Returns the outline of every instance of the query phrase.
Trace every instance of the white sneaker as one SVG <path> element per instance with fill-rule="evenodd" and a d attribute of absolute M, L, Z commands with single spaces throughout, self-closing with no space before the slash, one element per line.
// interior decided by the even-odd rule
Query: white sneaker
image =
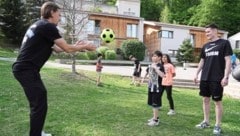
<path fill-rule="evenodd" d="M 148 126 L 155 126 L 159 125 L 159 118 L 156 122 L 153 118 L 148 124 Z"/>
<path fill-rule="evenodd" d="M 170 109 L 168 113 L 166 114 L 169 115 L 175 115 L 176 114 L 174 110 Z"/>
<path fill-rule="evenodd" d="M 203 121 L 202 122 L 196 125 L 196 128 L 202 129 L 207 128 L 211 127 L 209 126 L 211 125 L 207 122 Z"/>
<path fill-rule="evenodd" d="M 42 130 L 41 136 L 52 136 L 52 134 L 46 133 L 43 131 Z"/>
<path fill-rule="evenodd" d="M 150 122 L 154 120 L 154 118 L 150 118 L 152 119 L 148 119 L 148 122 Z"/>
<path fill-rule="evenodd" d="M 148 122 L 150 122 L 154 120 L 154 117 L 153 117 L 149 119 L 148 118 Z M 159 117 L 156 118 L 159 120 Z"/>
<path fill-rule="evenodd" d="M 217 126 L 215 126 L 213 130 L 213 134 L 216 135 L 220 135 L 221 133 L 221 127 Z"/>

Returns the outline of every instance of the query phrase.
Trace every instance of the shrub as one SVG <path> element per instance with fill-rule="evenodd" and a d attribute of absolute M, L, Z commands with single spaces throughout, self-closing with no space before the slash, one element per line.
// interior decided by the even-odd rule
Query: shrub
<path fill-rule="evenodd" d="M 76 54 L 76 59 L 81 60 L 89 60 L 88 56 L 86 52 L 79 52 L 77 53 Z"/>
<path fill-rule="evenodd" d="M 85 52 L 87 56 L 89 59 L 89 60 L 93 60 L 97 59 L 97 52 L 95 51 L 87 51 L 89 52 Z"/>
<path fill-rule="evenodd" d="M 103 58 L 105 58 L 105 53 L 108 49 L 109 51 L 109 48 L 105 46 L 100 46 L 102 47 L 97 48 L 97 53 L 99 53 L 103 55 Z"/>
<path fill-rule="evenodd" d="M 121 55 L 123 54 L 121 49 L 120 48 L 116 48 L 115 50 L 116 54 Z"/>
<path fill-rule="evenodd" d="M 114 50 L 107 50 L 105 53 L 105 59 L 108 60 L 115 60 L 116 58 L 116 54 Z"/>
<path fill-rule="evenodd" d="M 71 58 L 71 54 L 63 52 L 59 53 L 54 53 L 51 55 L 55 58 L 62 59 L 70 59 Z"/>
<path fill-rule="evenodd" d="M 122 49 L 124 59 L 129 59 L 127 58 L 131 55 L 135 56 L 138 60 L 142 61 L 144 59 L 145 53 L 145 49 L 146 49 L 145 45 L 141 42 L 137 40 L 127 40 L 123 42 L 121 46 L 121 51 Z"/>

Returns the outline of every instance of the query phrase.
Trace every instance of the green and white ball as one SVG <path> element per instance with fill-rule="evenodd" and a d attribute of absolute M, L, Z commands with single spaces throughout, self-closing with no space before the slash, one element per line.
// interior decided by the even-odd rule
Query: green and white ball
<path fill-rule="evenodd" d="M 103 29 L 100 36 L 103 42 L 107 43 L 111 43 L 115 38 L 115 35 L 113 30 L 109 28 L 104 28 L 106 29 Z"/>

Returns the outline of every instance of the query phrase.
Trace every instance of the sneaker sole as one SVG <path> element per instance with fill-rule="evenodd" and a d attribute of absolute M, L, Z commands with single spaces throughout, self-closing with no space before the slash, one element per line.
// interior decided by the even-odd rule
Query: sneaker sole
<path fill-rule="evenodd" d="M 196 128 L 201 129 L 210 128 L 210 126 L 203 127 L 195 126 Z"/>
<path fill-rule="evenodd" d="M 154 126 L 158 126 L 159 124 L 160 123 L 152 125 L 146 124 L 149 126 L 153 127 Z"/>
<path fill-rule="evenodd" d="M 213 132 L 214 135 L 221 135 L 222 131 L 222 130 L 219 132 Z"/>

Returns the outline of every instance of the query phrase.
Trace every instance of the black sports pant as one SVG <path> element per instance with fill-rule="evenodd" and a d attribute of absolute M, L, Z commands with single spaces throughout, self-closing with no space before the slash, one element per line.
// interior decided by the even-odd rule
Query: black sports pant
<path fill-rule="evenodd" d="M 38 70 L 25 70 L 23 71 L 18 71 L 13 72 L 13 73 L 15 77 L 19 82 L 23 88 L 25 92 L 25 94 L 29 102 L 30 110 L 30 136 L 41 136 L 41 132 L 43 128 L 45 119 L 46 118 L 47 108 L 47 94 L 46 89 L 41 79 L 41 77 Z"/>
<path fill-rule="evenodd" d="M 160 93 L 161 95 L 160 106 L 162 106 L 162 97 L 164 90 L 166 90 L 167 96 L 168 102 L 169 100 L 170 109 L 174 110 L 174 104 L 172 96 L 172 86 L 163 86 L 162 92 L 161 90 Z"/>

